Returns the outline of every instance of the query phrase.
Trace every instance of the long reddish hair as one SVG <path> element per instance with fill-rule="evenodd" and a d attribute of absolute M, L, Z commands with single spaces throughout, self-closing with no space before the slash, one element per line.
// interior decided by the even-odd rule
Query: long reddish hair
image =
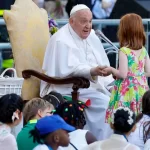
<path fill-rule="evenodd" d="M 122 18 L 121 18 L 119 27 L 118 32 L 118 37 L 120 44 L 121 47 L 125 46 L 126 47 L 130 48 L 134 50 L 137 50 L 142 48 L 142 46 L 144 46 L 146 42 L 146 38 L 144 30 L 144 25 L 143 27 L 142 19 L 139 15 L 132 13 L 124 15 Z"/>

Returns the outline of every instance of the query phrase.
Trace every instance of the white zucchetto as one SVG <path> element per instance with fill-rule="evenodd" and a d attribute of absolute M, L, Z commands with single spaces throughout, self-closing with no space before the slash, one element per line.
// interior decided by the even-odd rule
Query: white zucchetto
<path fill-rule="evenodd" d="M 75 5 L 72 9 L 70 13 L 70 17 L 71 16 L 75 13 L 80 10 L 86 9 L 90 10 L 90 8 L 83 4 L 79 4 Z"/>

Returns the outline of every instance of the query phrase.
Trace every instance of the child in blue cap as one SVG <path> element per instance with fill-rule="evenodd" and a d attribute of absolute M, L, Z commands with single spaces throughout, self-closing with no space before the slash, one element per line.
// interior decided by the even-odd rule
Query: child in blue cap
<path fill-rule="evenodd" d="M 54 116 L 47 116 L 37 121 L 37 124 L 35 125 L 35 129 L 30 131 L 31 137 L 32 135 L 35 143 L 35 141 L 39 143 L 40 144 L 33 149 L 34 150 L 57 150 L 59 146 L 65 147 L 69 145 L 70 139 L 69 141 L 69 136 L 68 132 L 74 131 L 75 129 L 74 127 L 66 123 L 61 117 L 57 115 L 52 115 Z"/>

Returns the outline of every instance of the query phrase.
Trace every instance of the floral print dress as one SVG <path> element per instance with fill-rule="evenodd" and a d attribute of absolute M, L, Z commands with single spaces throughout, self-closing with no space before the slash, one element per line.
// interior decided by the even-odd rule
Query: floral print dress
<path fill-rule="evenodd" d="M 145 48 L 143 47 L 141 51 L 141 53 L 139 57 L 136 56 L 134 52 L 130 49 L 126 47 L 122 47 L 120 50 L 125 54 L 126 54 L 128 61 L 128 70 L 127 77 L 124 79 L 116 79 L 114 87 L 112 91 L 108 108 L 106 112 L 106 122 L 109 123 L 111 122 L 111 118 L 113 110 L 118 108 L 119 107 L 127 107 L 131 109 L 136 115 L 140 113 L 142 108 L 141 103 L 142 105 L 142 97 L 147 90 L 148 90 L 148 86 L 146 77 L 144 73 L 145 60 L 148 54 Z"/>

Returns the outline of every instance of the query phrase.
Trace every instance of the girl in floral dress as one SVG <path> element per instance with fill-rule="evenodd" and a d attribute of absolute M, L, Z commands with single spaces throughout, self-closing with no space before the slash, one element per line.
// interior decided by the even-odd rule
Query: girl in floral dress
<path fill-rule="evenodd" d="M 124 16 L 121 19 L 118 32 L 118 36 L 121 48 L 119 52 L 119 68 L 118 70 L 114 68 L 110 67 L 105 68 L 103 71 L 104 71 L 104 75 L 112 73 L 117 78 L 114 85 L 111 96 L 108 108 L 106 112 L 106 122 L 110 123 L 111 121 L 111 116 L 114 109 L 116 109 L 121 106 L 130 108 L 136 115 L 140 113 L 142 111 L 141 108 L 141 99 L 144 93 L 148 90 L 148 86 L 146 77 L 150 76 L 150 60 L 147 52 L 144 46 L 146 41 L 143 24 L 142 25 L 142 20 L 140 16 L 136 14 L 128 14 Z"/>

